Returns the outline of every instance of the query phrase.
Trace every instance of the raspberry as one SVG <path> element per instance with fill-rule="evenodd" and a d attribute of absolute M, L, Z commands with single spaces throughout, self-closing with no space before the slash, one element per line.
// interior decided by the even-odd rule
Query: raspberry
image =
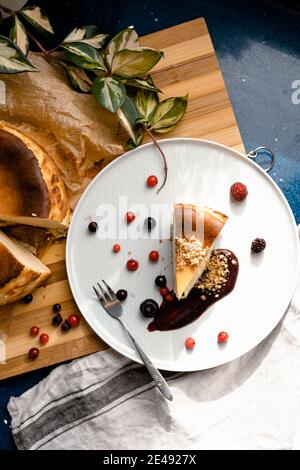
<path fill-rule="evenodd" d="M 230 189 L 230 193 L 233 198 L 239 201 L 240 201 L 246 198 L 248 194 L 247 186 L 240 182 L 237 182 L 233 184 L 232 185 Z"/>
<path fill-rule="evenodd" d="M 251 248 L 252 252 L 257 253 L 259 253 L 263 251 L 266 247 L 266 243 L 264 239 L 260 238 L 256 238 L 256 239 L 252 241 Z"/>

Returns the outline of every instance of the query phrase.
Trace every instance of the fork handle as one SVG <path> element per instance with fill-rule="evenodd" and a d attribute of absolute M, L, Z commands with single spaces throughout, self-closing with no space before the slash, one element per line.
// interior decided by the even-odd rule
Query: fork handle
<path fill-rule="evenodd" d="M 161 374 L 158 370 L 152 363 L 148 357 L 141 348 L 133 336 L 125 323 L 122 320 L 121 322 L 133 344 L 135 348 L 147 369 L 153 380 L 155 384 L 160 391 L 168 400 L 172 401 L 173 399 L 170 389 L 167 383 Z"/>

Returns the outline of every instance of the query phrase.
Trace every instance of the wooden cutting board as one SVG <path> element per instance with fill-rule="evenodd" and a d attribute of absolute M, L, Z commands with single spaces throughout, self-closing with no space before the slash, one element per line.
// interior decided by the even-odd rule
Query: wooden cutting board
<path fill-rule="evenodd" d="M 142 45 L 164 50 L 165 56 L 154 69 L 152 74 L 156 85 L 164 91 L 164 97 L 184 95 L 189 92 L 188 110 L 182 122 L 165 137 L 194 137 L 217 141 L 240 151 L 244 152 L 243 144 L 210 37 L 204 19 L 200 18 L 142 37 Z M 52 326 L 52 304 L 61 303 L 63 317 L 67 317 L 70 313 L 79 313 L 70 291 L 67 279 L 65 264 L 65 241 L 59 241 L 51 247 L 42 259 L 50 268 L 52 272 L 46 286 L 36 289 L 32 303 L 26 305 L 21 302 L 0 309 L 0 361 L 4 347 L 6 351 L 6 363 L 0 365 L 0 379 L 20 374 L 38 368 L 68 360 L 104 349 L 106 345 L 96 336 L 82 318 L 79 326 L 66 333 Z M 27 355 L 30 348 L 38 345 L 38 339 L 30 337 L 29 330 L 32 325 L 40 326 L 40 332 L 47 332 L 50 336 L 50 342 L 45 346 L 40 346 L 40 357 L 33 361 L 28 359 Z"/>

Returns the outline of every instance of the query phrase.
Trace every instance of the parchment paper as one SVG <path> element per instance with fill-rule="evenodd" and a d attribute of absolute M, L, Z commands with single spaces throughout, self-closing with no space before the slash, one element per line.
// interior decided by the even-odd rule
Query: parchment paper
<path fill-rule="evenodd" d="M 1 75 L 0 79 L 4 81 L 6 90 L 5 97 L 6 104 L 0 104 L 0 119 L 7 121 L 37 142 L 52 158 L 60 170 L 66 184 L 71 191 L 77 191 L 83 185 L 87 175 L 96 173 L 96 170 L 108 163 L 123 152 L 122 147 L 116 136 L 117 127 L 118 123 L 114 115 L 99 106 L 92 95 L 79 93 L 71 89 L 68 83 L 63 70 L 60 66 L 49 62 L 38 53 L 30 53 L 30 61 L 41 71 L 9 75 Z"/>

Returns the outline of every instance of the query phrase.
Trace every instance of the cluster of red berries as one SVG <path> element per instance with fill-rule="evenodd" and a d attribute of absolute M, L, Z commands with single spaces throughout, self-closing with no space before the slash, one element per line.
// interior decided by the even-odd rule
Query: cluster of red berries
<path fill-rule="evenodd" d="M 67 319 L 63 320 L 63 319 L 60 313 L 61 309 L 61 304 L 53 304 L 53 311 L 56 315 L 52 318 L 52 323 L 55 327 L 61 325 L 62 331 L 69 331 L 73 327 L 79 326 L 80 319 L 78 315 L 74 314 L 70 314 Z M 36 359 L 39 355 L 39 349 L 36 347 L 32 347 L 29 351 L 28 355 L 30 359 Z M 51 337 L 46 333 L 42 333 L 39 337 L 39 341 L 41 345 L 46 345 Z M 30 336 L 38 336 L 40 332 L 40 328 L 37 326 L 32 326 L 30 329 Z"/>

